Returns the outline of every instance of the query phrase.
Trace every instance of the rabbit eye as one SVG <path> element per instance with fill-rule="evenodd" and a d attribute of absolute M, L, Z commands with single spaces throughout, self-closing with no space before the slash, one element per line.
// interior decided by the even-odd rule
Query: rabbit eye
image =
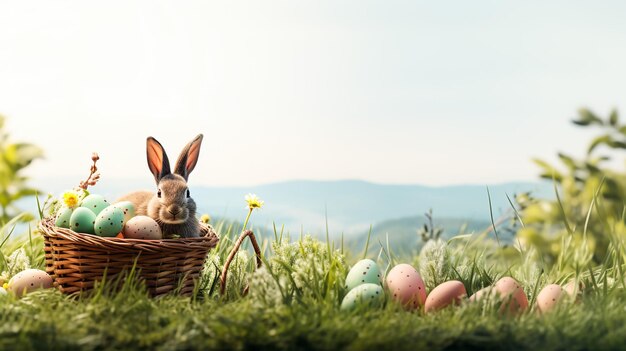
<path fill-rule="evenodd" d="M 186 194 L 187 198 L 190 198 L 190 193 L 189 189 L 187 189 Z"/>
<path fill-rule="evenodd" d="M 159 188 L 157 194 L 158 198 L 161 198 L 162 194 L 161 190 Z"/>

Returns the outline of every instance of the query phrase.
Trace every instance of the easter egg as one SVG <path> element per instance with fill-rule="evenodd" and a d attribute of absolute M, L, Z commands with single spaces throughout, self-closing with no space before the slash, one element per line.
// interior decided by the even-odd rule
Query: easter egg
<path fill-rule="evenodd" d="M 380 270 L 378 266 L 373 260 L 369 259 L 364 259 L 357 262 L 350 270 L 347 276 L 345 281 L 345 285 L 348 290 L 351 290 L 357 286 L 363 284 L 367 283 L 376 284 L 381 284 L 381 274 Z"/>
<path fill-rule="evenodd" d="M 103 196 L 95 194 L 90 194 L 83 199 L 81 203 L 81 207 L 90 209 L 97 216 L 101 211 L 109 206 L 109 203 L 105 200 Z"/>
<path fill-rule="evenodd" d="M 123 230 L 123 234 L 124 238 L 133 239 L 162 239 L 162 233 L 160 228 L 158 224 L 155 220 L 150 217 L 146 216 L 136 216 L 129 220 L 124 226 Z"/>
<path fill-rule="evenodd" d="M 424 304 L 427 296 L 425 285 L 421 276 L 415 268 L 408 264 L 400 264 L 393 267 L 386 277 L 386 286 L 393 299 L 401 303 L 405 308 L 412 309 L 418 308 Z"/>
<path fill-rule="evenodd" d="M 124 225 L 124 213 L 122 209 L 113 206 L 109 206 L 100 212 L 97 216 L 95 220 L 94 230 L 97 235 L 105 237 L 113 237 L 117 235 L 122 229 Z"/>
<path fill-rule="evenodd" d="M 49 288 L 53 287 L 53 281 L 52 277 L 42 270 L 32 269 L 27 269 L 17 274 L 10 279 L 8 283 L 8 291 L 19 297 L 25 294 L 35 290 Z"/>
<path fill-rule="evenodd" d="M 556 284 L 549 284 L 541 290 L 536 299 L 537 303 L 537 307 L 540 312 L 544 313 L 549 311 L 555 308 L 561 298 L 565 293 L 561 286 Z"/>
<path fill-rule="evenodd" d="M 439 310 L 453 304 L 459 304 L 463 298 L 467 296 L 466 290 L 462 282 L 454 280 L 443 283 L 434 288 L 427 297 L 425 304 L 425 312 L 431 312 Z"/>
<path fill-rule="evenodd" d="M 70 219 L 70 229 L 76 232 L 82 233 L 95 234 L 94 227 L 96 216 L 92 211 L 86 208 L 82 207 L 77 207 L 72 213 Z"/>
<path fill-rule="evenodd" d="M 496 293 L 495 289 L 491 286 L 488 286 L 477 291 L 472 295 L 470 296 L 469 301 L 472 302 L 481 301 L 482 299 L 494 297 Z"/>
<path fill-rule="evenodd" d="M 578 302 L 581 300 L 582 294 L 585 287 L 582 281 L 579 281 L 577 285 L 575 280 L 570 280 L 563 288 L 564 291 L 573 299 Z"/>
<path fill-rule="evenodd" d="M 59 210 L 59 211 L 56 218 L 55 225 L 58 227 L 66 228 L 70 228 L 70 221 L 73 210 L 74 209 L 64 207 Z"/>
<path fill-rule="evenodd" d="M 520 312 L 528 308 L 528 299 L 521 285 L 514 279 L 510 277 L 504 277 L 497 281 L 494 287 L 503 303 L 501 309 L 502 312 L 506 312 L 515 313 Z"/>
<path fill-rule="evenodd" d="M 341 308 L 343 310 L 350 310 L 362 306 L 380 306 L 384 300 L 384 294 L 382 288 L 379 284 L 365 283 L 358 286 L 348 292 L 342 301 Z"/>
<path fill-rule="evenodd" d="M 124 224 L 136 215 L 135 206 L 132 202 L 128 201 L 123 201 L 113 204 L 112 206 L 119 208 L 123 211 L 124 217 Z"/>

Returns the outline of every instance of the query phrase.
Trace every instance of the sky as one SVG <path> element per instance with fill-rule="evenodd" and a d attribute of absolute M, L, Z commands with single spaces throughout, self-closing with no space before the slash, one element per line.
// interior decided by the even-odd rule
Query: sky
<path fill-rule="evenodd" d="M 530 161 L 533 156 L 553 161 L 558 150 L 581 155 L 592 134 L 570 125 L 579 107 L 589 107 L 604 117 L 613 107 L 623 110 L 626 99 L 626 3 L 618 1 L 427 1 L 313 1 L 19 1 L 0 1 L 0 113 L 8 117 L 8 127 L 15 140 L 31 141 L 46 149 L 46 159 L 35 163 L 29 171 L 34 178 L 52 176 L 79 179 L 88 169 L 92 150 L 100 153 L 103 179 L 152 179 L 145 161 L 145 138 L 152 135 L 162 142 L 172 161 L 186 143 L 199 133 L 205 134 L 199 163 L 189 180 L 198 185 L 221 186 L 261 184 L 294 179 L 330 180 L 359 179 L 380 183 L 441 185 L 454 184 L 487 184 L 536 179 L 539 171 Z"/>

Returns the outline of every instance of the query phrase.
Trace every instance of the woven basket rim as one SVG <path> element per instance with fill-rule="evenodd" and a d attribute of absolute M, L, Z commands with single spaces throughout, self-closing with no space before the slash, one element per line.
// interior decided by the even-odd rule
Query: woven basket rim
<path fill-rule="evenodd" d="M 100 247 L 104 249 L 126 251 L 135 251 L 139 250 L 152 251 L 188 251 L 196 247 L 213 248 L 219 240 L 217 235 L 210 226 L 203 224 L 203 232 L 205 236 L 190 238 L 166 239 L 149 240 L 147 239 L 135 239 L 111 237 L 103 237 L 92 234 L 82 233 L 78 233 L 70 229 L 55 226 L 53 217 L 48 217 L 41 220 L 39 224 L 40 231 L 45 235 L 51 237 L 59 237 L 79 245 L 87 245 L 91 247 Z"/>

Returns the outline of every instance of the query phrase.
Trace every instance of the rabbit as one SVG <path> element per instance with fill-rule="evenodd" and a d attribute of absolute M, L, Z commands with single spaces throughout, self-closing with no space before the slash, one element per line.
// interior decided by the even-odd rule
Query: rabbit
<path fill-rule="evenodd" d="M 166 152 L 160 143 L 153 137 L 147 137 L 147 160 L 149 168 L 154 176 L 157 186 L 156 192 L 148 191 L 137 191 L 121 197 L 118 201 L 129 201 L 135 205 L 137 215 L 146 215 L 154 219 L 161 227 L 164 239 L 177 235 L 187 238 L 200 236 L 200 224 L 196 216 L 196 202 L 191 198 L 187 182 L 189 175 L 197 164 L 203 135 L 200 134 L 184 147 L 176 163 L 173 174 L 170 170 L 170 164 Z"/>

